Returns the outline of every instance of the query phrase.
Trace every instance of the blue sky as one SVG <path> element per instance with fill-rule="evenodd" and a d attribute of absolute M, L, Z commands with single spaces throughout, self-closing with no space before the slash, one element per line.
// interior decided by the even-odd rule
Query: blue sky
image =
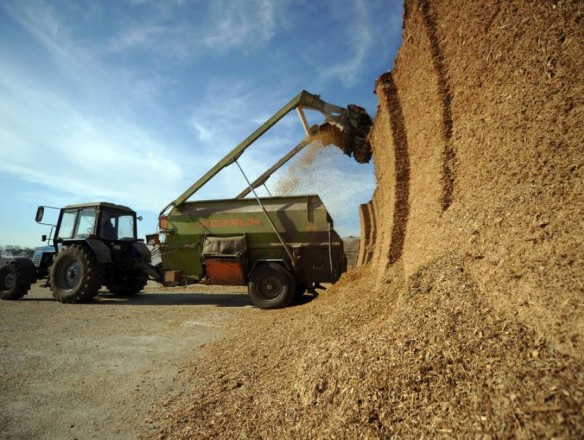
<path fill-rule="evenodd" d="M 73 203 L 103 200 L 130 206 L 145 218 L 138 228 L 140 236 L 156 230 L 156 214 L 303 88 L 336 105 L 359 104 L 375 115 L 377 101 L 373 91 L 375 77 L 390 69 L 401 40 L 401 0 L 239 0 L 153 0 L 81 1 L 1 0 L 0 5 L 0 207 L 0 245 L 38 246 L 47 228 L 33 222 L 37 205 L 61 206 Z M 359 235 L 358 204 L 369 201 L 375 185 L 372 165 L 358 165 L 335 148 L 327 148 L 318 153 L 318 163 L 306 167 L 297 191 L 320 194 L 335 220 L 335 226 L 342 235 Z M 293 112 L 249 149 L 239 161 L 250 178 L 254 179 L 305 136 L 297 117 Z M 212 180 L 195 198 L 230 198 L 246 186 L 237 168 L 229 167 Z M 288 173 L 284 168 L 267 183 L 272 192 Z M 311 124 L 321 121 L 320 115 L 307 112 Z"/>

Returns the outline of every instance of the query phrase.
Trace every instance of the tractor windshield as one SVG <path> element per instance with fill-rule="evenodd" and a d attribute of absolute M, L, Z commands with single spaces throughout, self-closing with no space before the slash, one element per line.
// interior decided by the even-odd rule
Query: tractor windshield
<path fill-rule="evenodd" d="M 95 208 L 84 208 L 82 209 L 72 209 L 63 211 L 57 238 L 66 239 L 76 239 L 89 237 L 90 235 L 94 234 L 95 226 Z"/>

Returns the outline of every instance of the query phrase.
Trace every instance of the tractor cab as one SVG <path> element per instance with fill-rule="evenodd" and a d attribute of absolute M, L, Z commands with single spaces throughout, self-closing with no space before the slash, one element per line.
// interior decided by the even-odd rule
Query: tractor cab
<path fill-rule="evenodd" d="M 63 244 L 78 240 L 95 239 L 106 241 L 128 241 L 133 242 L 137 241 L 136 213 L 128 207 L 102 202 L 89 204 L 71 205 L 62 208 L 56 230 L 54 242 Z"/>

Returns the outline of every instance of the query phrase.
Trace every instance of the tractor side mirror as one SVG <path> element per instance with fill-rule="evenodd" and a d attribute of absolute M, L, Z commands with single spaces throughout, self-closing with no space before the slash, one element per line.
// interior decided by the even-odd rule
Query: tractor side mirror
<path fill-rule="evenodd" d="M 37 209 L 37 212 L 35 218 L 36 222 L 38 223 L 42 222 L 42 221 L 44 214 L 44 208 L 43 206 L 39 206 Z"/>

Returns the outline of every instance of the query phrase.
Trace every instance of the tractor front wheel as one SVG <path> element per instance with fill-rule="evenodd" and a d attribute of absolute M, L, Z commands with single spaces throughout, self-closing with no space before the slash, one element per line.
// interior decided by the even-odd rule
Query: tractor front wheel
<path fill-rule="evenodd" d="M 97 293 L 101 286 L 103 277 L 103 270 L 93 254 L 82 246 L 78 245 L 72 245 L 59 253 L 56 257 L 50 271 L 51 289 L 55 298 L 63 303 L 78 303 L 87 302 L 97 295 Z"/>
<path fill-rule="evenodd" d="M 262 309 L 271 309 L 289 306 L 295 295 L 295 281 L 292 275 L 282 265 L 275 263 L 267 263 L 261 265 L 254 271 L 248 284 L 248 291 L 250 298 L 255 305 Z"/>
<path fill-rule="evenodd" d="M 24 271 L 28 268 L 24 265 L 26 261 L 32 265 L 32 263 L 28 260 L 22 259 L 18 259 L 15 261 L 11 261 L 0 268 L 0 299 L 5 300 L 14 300 L 22 298 L 29 290 L 31 285 L 26 279 Z M 19 260 L 26 260 L 24 262 Z"/>

